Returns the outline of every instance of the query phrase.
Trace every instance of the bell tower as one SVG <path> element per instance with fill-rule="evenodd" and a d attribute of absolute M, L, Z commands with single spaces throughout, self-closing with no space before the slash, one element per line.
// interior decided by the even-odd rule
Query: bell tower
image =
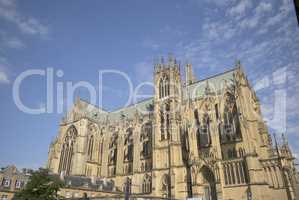
<path fill-rule="evenodd" d="M 174 128 L 172 123 L 176 121 L 180 111 L 181 99 L 182 96 L 181 91 L 181 87 L 180 66 L 176 60 L 172 55 L 169 55 L 167 62 L 165 62 L 163 56 L 159 63 L 155 65 L 154 84 L 155 82 L 155 97 L 154 97 L 156 105 L 155 108 L 155 118 L 158 126 L 159 123 L 159 131 L 160 133 L 157 139 L 163 141 L 172 138 L 176 141 L 176 135 L 174 135 L 172 129 Z"/>
<path fill-rule="evenodd" d="M 179 191 L 178 188 L 186 188 L 179 185 L 184 183 L 184 178 L 185 170 L 182 159 L 182 151 L 180 134 L 181 126 L 181 112 L 182 90 L 182 85 L 180 73 L 180 66 L 176 59 L 170 54 L 166 62 L 165 62 L 163 57 L 155 66 L 154 75 L 155 91 L 154 100 L 155 104 L 154 109 L 154 124 L 155 122 L 154 131 L 153 154 L 153 166 L 156 179 L 154 183 L 155 185 L 156 195 L 168 198 L 179 195 L 180 197 L 185 198 L 186 196 L 183 191 Z"/>

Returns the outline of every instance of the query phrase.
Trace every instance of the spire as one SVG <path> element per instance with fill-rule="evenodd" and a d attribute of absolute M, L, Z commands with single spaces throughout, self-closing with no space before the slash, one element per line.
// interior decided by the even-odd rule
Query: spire
<path fill-rule="evenodd" d="M 169 68 L 177 70 L 180 72 L 180 61 L 175 58 L 173 54 L 169 53 L 168 56 L 165 61 L 165 58 L 162 56 L 160 56 L 159 59 L 154 59 L 154 64 L 155 72 L 158 72 Z"/>
<path fill-rule="evenodd" d="M 193 83 L 194 78 L 193 74 L 192 65 L 188 63 L 187 63 L 185 68 L 186 78 L 186 85 L 189 85 Z"/>
<path fill-rule="evenodd" d="M 136 109 L 134 114 L 135 122 L 138 123 L 139 119 L 139 114 L 137 109 Z"/>
<path fill-rule="evenodd" d="M 160 58 L 154 58 L 153 60 L 154 64 L 154 68 L 155 72 L 160 71 L 161 67 L 161 65 L 159 59 Z"/>
<path fill-rule="evenodd" d="M 175 59 L 174 58 L 173 54 L 171 53 L 169 53 L 168 56 L 168 60 L 169 64 L 173 64 Z"/>
<path fill-rule="evenodd" d="M 237 59 L 235 62 L 235 68 L 237 71 L 239 76 L 241 77 L 241 76 L 245 78 L 246 80 L 247 78 L 244 72 L 243 67 L 240 60 Z"/>
<path fill-rule="evenodd" d="M 241 61 L 237 59 L 235 63 L 235 67 L 239 69 L 241 68 Z"/>
<path fill-rule="evenodd" d="M 235 65 L 236 72 L 234 76 L 234 80 L 239 82 L 243 85 L 246 85 L 250 87 L 251 88 L 249 84 L 247 76 L 245 75 L 243 65 L 242 67 L 241 62 L 240 60 L 236 60 Z"/>
<path fill-rule="evenodd" d="M 235 62 L 235 68 L 238 73 L 237 74 L 239 75 L 236 75 L 240 77 L 238 78 L 244 77 L 242 78 L 246 78 L 241 64 L 241 61 L 237 59 Z"/>
<path fill-rule="evenodd" d="M 275 149 L 278 157 L 280 157 L 280 154 L 278 145 L 276 137 L 276 136 L 275 132 L 273 135 L 275 144 Z"/>
<path fill-rule="evenodd" d="M 211 94 L 211 90 L 208 80 L 206 81 L 205 92 L 206 97 L 207 96 Z"/>

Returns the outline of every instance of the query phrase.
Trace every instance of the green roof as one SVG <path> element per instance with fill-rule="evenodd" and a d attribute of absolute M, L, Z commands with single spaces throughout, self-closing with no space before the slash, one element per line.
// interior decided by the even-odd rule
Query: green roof
<path fill-rule="evenodd" d="M 102 109 L 83 100 L 79 99 L 74 107 L 79 111 L 80 115 L 90 118 L 96 121 L 105 121 L 107 118 L 111 121 L 117 121 L 124 117 L 128 119 L 133 119 L 136 113 L 137 112 L 142 114 L 146 113 L 151 106 L 153 106 L 154 101 L 153 97 L 142 101 L 114 111 L 110 112 L 105 111 Z M 225 84 L 230 85 L 234 84 L 234 75 L 236 68 L 231 70 L 205 79 L 204 80 L 200 80 L 190 85 L 183 87 L 183 97 L 185 100 L 189 98 L 192 99 L 202 98 L 205 94 L 206 89 L 208 85 L 212 93 L 218 94 L 224 88 Z"/>
<path fill-rule="evenodd" d="M 109 113 L 109 119 L 112 120 L 119 120 L 122 116 L 122 115 L 126 117 L 127 118 L 132 119 L 138 110 L 139 113 L 148 113 L 148 109 L 153 105 L 153 98 L 149 98 L 149 99 L 144 100 L 135 104 L 130 105 L 130 106 L 119 109 L 115 111 Z"/>
<path fill-rule="evenodd" d="M 192 99 L 201 98 L 205 95 L 205 91 L 208 85 L 208 88 L 209 86 L 211 92 L 217 94 L 224 88 L 225 84 L 230 85 L 232 85 L 234 81 L 234 77 L 235 69 L 228 71 L 203 80 L 198 81 L 192 84 L 185 87 L 184 92 L 183 90 L 184 99 L 188 99 L 188 98 Z"/>

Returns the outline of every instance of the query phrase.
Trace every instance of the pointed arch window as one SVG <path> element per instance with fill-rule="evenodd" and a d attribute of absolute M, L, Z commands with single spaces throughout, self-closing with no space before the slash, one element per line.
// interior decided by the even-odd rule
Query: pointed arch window
<path fill-rule="evenodd" d="M 101 141 L 103 140 L 99 141 L 99 145 L 98 156 L 98 160 L 101 165 L 102 163 L 103 149 L 103 141 Z"/>
<path fill-rule="evenodd" d="M 127 129 L 126 132 L 124 146 L 124 163 L 125 173 L 132 173 L 133 171 L 133 153 L 134 149 L 133 140 L 133 129 L 131 128 Z"/>
<path fill-rule="evenodd" d="M 94 136 L 92 136 L 94 135 L 90 136 L 88 143 L 88 150 L 87 155 L 89 160 L 92 160 L 93 153 L 94 141 Z"/>
<path fill-rule="evenodd" d="M 71 171 L 72 161 L 73 161 L 74 147 L 76 140 L 77 135 L 77 131 L 75 127 L 73 126 L 71 126 L 67 131 L 64 141 L 63 145 L 62 143 L 62 148 L 60 158 L 59 167 L 58 172 L 60 173 L 62 172 L 66 174 L 64 175 L 69 175 Z"/>
<path fill-rule="evenodd" d="M 152 122 L 146 122 L 141 128 L 140 140 L 141 150 L 140 154 L 141 166 L 141 171 L 148 171 L 152 170 L 152 128 Z"/>
<path fill-rule="evenodd" d="M 118 137 L 117 133 L 114 133 L 111 138 L 111 140 L 109 144 L 109 148 L 108 161 L 108 166 L 109 164 L 108 169 L 109 167 L 108 171 L 108 175 L 111 176 L 115 176 L 116 172 L 116 168 L 117 154 L 117 141 Z"/>
<path fill-rule="evenodd" d="M 240 127 L 239 114 L 236 104 L 235 103 L 232 111 L 233 119 L 233 129 L 237 139 L 240 139 L 241 137 L 241 131 Z"/>
<path fill-rule="evenodd" d="M 163 79 L 161 78 L 159 82 L 159 97 L 160 99 L 164 97 L 163 83 Z"/>
<path fill-rule="evenodd" d="M 115 164 L 116 160 L 117 147 L 117 143 L 116 139 L 117 139 L 115 135 L 112 139 L 111 143 L 110 144 L 110 155 L 109 159 L 110 157 L 109 162 L 111 164 Z"/>
<path fill-rule="evenodd" d="M 239 114 L 235 100 L 235 98 L 231 95 L 229 93 L 230 97 L 228 99 L 224 109 L 223 121 L 223 125 L 221 137 L 221 142 L 226 142 L 238 140 L 242 139 L 241 132 L 239 117 Z"/>
<path fill-rule="evenodd" d="M 199 147 L 206 147 L 210 146 L 211 142 L 210 131 L 210 119 L 208 115 L 209 114 L 204 114 L 202 122 L 199 127 L 197 131 L 197 132 Z"/>
<path fill-rule="evenodd" d="M 140 154 L 142 159 L 149 158 L 152 154 L 152 146 L 151 148 L 152 142 L 152 125 L 149 121 L 148 123 L 144 124 L 141 129 L 140 141 L 142 146 L 142 149 Z"/>
<path fill-rule="evenodd" d="M 170 132 L 170 106 L 168 103 L 165 105 L 166 115 L 166 126 L 167 134 L 167 138 L 169 138 Z"/>
<path fill-rule="evenodd" d="M 150 176 L 146 174 L 143 179 L 142 186 L 142 193 L 151 193 L 152 187 L 152 183 L 151 176 Z"/>
<path fill-rule="evenodd" d="M 170 87 L 169 80 L 167 76 L 163 76 L 165 77 L 160 78 L 159 83 L 159 97 L 160 99 L 165 97 L 169 96 L 170 92 Z"/>
<path fill-rule="evenodd" d="M 167 77 L 164 79 L 164 84 L 165 96 L 169 96 L 169 95 L 170 91 L 169 93 L 170 88 L 169 81 Z"/>
<path fill-rule="evenodd" d="M 162 111 L 160 111 L 160 128 L 161 136 L 161 140 L 165 140 L 166 139 L 165 128 L 165 123 L 164 112 Z"/>
<path fill-rule="evenodd" d="M 160 114 L 160 126 L 161 136 L 161 140 L 165 140 L 169 138 L 170 134 L 170 125 L 171 121 L 170 116 L 170 106 L 168 102 L 161 107 Z"/>

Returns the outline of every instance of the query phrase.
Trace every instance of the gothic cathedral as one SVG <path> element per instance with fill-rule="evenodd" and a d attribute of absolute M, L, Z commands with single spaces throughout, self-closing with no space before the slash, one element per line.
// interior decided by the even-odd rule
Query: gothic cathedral
<path fill-rule="evenodd" d="M 127 185 L 131 194 L 147 195 L 152 197 L 182 199 L 196 197 L 207 200 L 220 200 L 224 199 L 245 200 L 249 199 L 280 200 L 296 200 L 296 190 L 299 181 L 294 163 L 294 159 L 290 150 L 286 138 L 281 145 L 274 145 L 261 114 L 259 102 L 242 69 L 239 61 L 232 70 L 198 81 L 193 74 L 191 64 L 187 64 L 185 68 L 185 82 L 181 78 L 180 65 L 171 55 L 166 61 L 162 60 L 154 66 L 154 80 L 155 92 L 153 97 L 112 112 L 107 112 L 78 98 L 73 107 L 61 122 L 58 136 L 50 145 L 48 161 L 48 168 L 54 173 L 69 176 L 84 176 L 111 180 L 119 191 L 124 191 Z"/>

